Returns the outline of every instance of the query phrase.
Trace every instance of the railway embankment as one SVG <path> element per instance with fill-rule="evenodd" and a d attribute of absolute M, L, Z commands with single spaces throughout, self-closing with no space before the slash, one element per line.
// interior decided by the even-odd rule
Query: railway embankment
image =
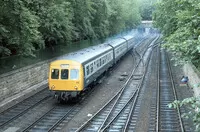
<path fill-rule="evenodd" d="M 200 94 L 200 73 L 194 65 L 190 63 L 186 64 L 183 66 L 184 75 L 189 77 L 189 79 L 188 83 L 190 87 L 191 88 L 192 88 L 194 92 L 194 96 L 199 96 Z"/>
<path fill-rule="evenodd" d="M 45 61 L 30 65 L 30 66 L 25 67 L 3 74 L 0 75 L 0 107 L 7 105 L 9 106 L 15 102 L 22 100 L 22 98 L 25 98 L 32 95 L 41 90 L 45 88 L 47 88 L 47 82 L 49 63 L 53 60 L 48 60 L 46 61 Z"/>

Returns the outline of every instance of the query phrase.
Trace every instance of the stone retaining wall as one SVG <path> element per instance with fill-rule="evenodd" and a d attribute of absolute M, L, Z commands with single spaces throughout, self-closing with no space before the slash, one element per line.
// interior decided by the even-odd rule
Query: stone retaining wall
<path fill-rule="evenodd" d="M 43 82 L 46 80 L 47 80 L 48 75 L 49 63 L 54 60 L 52 59 L 53 60 L 49 60 L 35 64 L 16 70 L 0 75 L 0 101 L 4 100 L 6 98 L 10 97 L 23 91 L 33 86 Z M 198 70 L 191 64 L 185 64 L 183 67 L 184 74 L 189 77 L 189 83 L 190 87 L 192 87 L 194 91 L 194 96 L 199 96 L 200 94 L 200 74 Z"/>
<path fill-rule="evenodd" d="M 9 72 L 4 74 L 0 75 L 0 101 L 4 100 L 6 98 L 10 97 L 23 91 L 29 88 L 46 80 L 47 80 L 49 65 L 49 63 L 53 60 L 48 60 L 46 61 L 40 62 L 36 64 L 31 65 L 26 67 Z"/>
<path fill-rule="evenodd" d="M 183 66 L 183 70 L 186 77 L 187 75 L 189 78 L 189 84 L 192 89 L 193 87 L 194 95 L 195 96 L 199 96 L 200 94 L 200 73 L 193 64 L 186 64 Z"/>

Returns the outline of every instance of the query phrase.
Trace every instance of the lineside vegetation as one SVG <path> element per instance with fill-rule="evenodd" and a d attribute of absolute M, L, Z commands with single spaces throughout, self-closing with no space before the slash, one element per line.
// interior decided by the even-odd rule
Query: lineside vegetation
<path fill-rule="evenodd" d="M 169 50 L 175 55 L 174 59 L 180 63 L 181 64 L 185 63 L 186 62 L 192 62 L 199 70 L 200 68 L 200 28 L 200 1 L 198 0 L 161 0 L 157 3 L 156 7 L 156 11 L 154 13 L 153 18 L 155 26 L 159 28 L 162 32 L 164 36 L 164 47 Z M 177 108 L 177 107 L 181 106 L 185 106 L 190 110 L 189 112 L 184 114 L 184 117 L 191 118 L 193 121 L 196 127 L 196 131 L 200 131 L 200 97 L 198 96 L 199 97 L 194 97 L 185 99 L 182 101 L 177 101 L 177 100 L 170 104 L 169 103 L 169 107 Z"/>
<path fill-rule="evenodd" d="M 70 41 L 76 41 L 84 39 L 92 38 L 103 38 L 108 36 L 114 34 L 118 33 L 124 30 L 131 29 L 137 26 L 140 22 L 141 18 L 139 12 L 139 6 L 137 0 L 124 0 L 123 2 L 120 0 L 2 0 L 0 6 L 0 57 L 18 54 L 30 56 L 34 56 L 34 51 L 42 48 L 49 47 L 53 45 L 62 43 L 66 44 Z"/>

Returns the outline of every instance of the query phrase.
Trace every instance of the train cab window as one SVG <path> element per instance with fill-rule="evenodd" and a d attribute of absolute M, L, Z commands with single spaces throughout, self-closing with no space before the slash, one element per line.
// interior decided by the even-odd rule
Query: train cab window
<path fill-rule="evenodd" d="M 62 69 L 61 72 L 61 79 L 68 79 L 68 73 L 69 73 L 68 69 Z"/>
<path fill-rule="evenodd" d="M 59 79 L 59 70 L 57 69 L 52 69 L 51 74 L 51 79 Z"/>
<path fill-rule="evenodd" d="M 71 69 L 70 72 L 70 79 L 73 80 L 78 80 L 79 76 L 79 70 L 77 69 Z"/>

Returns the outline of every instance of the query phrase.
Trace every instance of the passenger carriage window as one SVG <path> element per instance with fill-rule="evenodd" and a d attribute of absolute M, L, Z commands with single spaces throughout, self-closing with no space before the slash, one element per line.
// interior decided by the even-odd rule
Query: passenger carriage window
<path fill-rule="evenodd" d="M 86 68 L 86 74 L 89 75 L 89 64 Z"/>
<path fill-rule="evenodd" d="M 93 71 L 93 64 L 94 63 L 90 64 L 90 70 L 92 74 Z"/>
<path fill-rule="evenodd" d="M 97 69 L 99 66 L 99 60 L 97 60 Z"/>
<path fill-rule="evenodd" d="M 79 70 L 77 69 L 71 69 L 70 72 L 70 79 L 73 80 L 78 80 L 79 78 Z"/>
<path fill-rule="evenodd" d="M 100 65 L 100 67 L 102 62 L 101 61 L 103 59 L 100 59 Z"/>
<path fill-rule="evenodd" d="M 52 69 L 51 74 L 51 79 L 59 79 L 59 70 L 57 69 Z"/>
<path fill-rule="evenodd" d="M 93 71 L 97 70 L 96 69 L 96 64 L 94 60 L 93 67 Z"/>
<path fill-rule="evenodd" d="M 69 73 L 68 69 L 62 69 L 61 72 L 61 79 L 68 79 L 68 73 Z"/>

